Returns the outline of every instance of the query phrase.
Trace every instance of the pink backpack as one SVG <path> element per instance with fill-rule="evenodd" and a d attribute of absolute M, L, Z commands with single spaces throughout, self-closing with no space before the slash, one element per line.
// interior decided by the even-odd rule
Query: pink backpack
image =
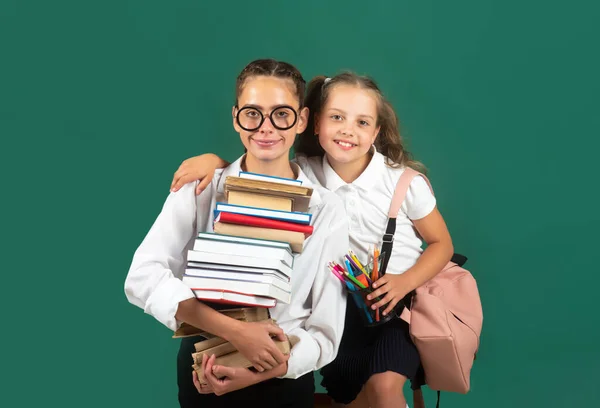
<path fill-rule="evenodd" d="M 410 303 L 409 309 L 405 307 L 399 317 L 408 322 L 411 337 L 419 352 L 424 370 L 427 385 L 434 390 L 443 391 L 466 393 L 470 390 L 470 373 L 478 349 L 483 320 L 483 313 L 476 281 L 470 272 L 461 267 L 467 259 L 456 253 L 452 260 L 436 276 L 407 296 Z M 425 176 L 408 167 L 400 177 L 389 211 L 389 219 L 382 249 L 385 253 L 383 261 L 382 270 L 386 268 L 391 252 L 396 223 L 396 218 L 411 182 L 419 174 L 431 185 Z"/>

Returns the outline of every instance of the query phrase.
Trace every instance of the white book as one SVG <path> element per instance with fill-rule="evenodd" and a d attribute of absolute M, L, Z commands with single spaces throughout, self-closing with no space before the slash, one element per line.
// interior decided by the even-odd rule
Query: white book
<path fill-rule="evenodd" d="M 273 269 L 279 271 L 289 278 L 291 278 L 292 272 L 292 268 L 279 260 L 266 258 L 262 258 L 240 255 L 227 255 L 201 251 L 193 250 L 188 250 L 188 262 L 202 262 L 223 265 L 232 265 L 246 267 Z"/>
<path fill-rule="evenodd" d="M 189 261 L 187 264 L 190 275 L 195 275 L 197 271 L 211 271 L 231 273 L 241 273 L 245 274 L 275 276 L 285 282 L 290 282 L 290 277 L 277 270 L 264 268 L 256 268 L 244 266 L 217 264 Z"/>
<path fill-rule="evenodd" d="M 254 283 L 261 283 L 270 284 L 287 292 L 291 292 L 291 283 L 282 280 L 273 275 L 246 274 L 222 271 L 206 270 L 202 270 L 187 268 L 182 279 L 188 283 L 192 283 L 199 279 L 212 279 L 222 281 L 247 282 Z"/>
<path fill-rule="evenodd" d="M 229 255 L 233 254 L 263 258 L 273 259 L 282 261 L 291 268 L 293 265 L 294 258 L 288 243 L 287 245 L 289 249 L 258 244 L 250 243 L 241 243 L 232 241 L 212 239 L 204 239 L 204 237 L 198 237 L 195 241 L 193 250 Z"/>
<path fill-rule="evenodd" d="M 253 282 L 227 281 L 216 279 L 192 277 L 185 277 L 181 280 L 193 290 L 216 290 L 225 291 L 248 295 L 268 297 L 275 299 L 284 303 L 289 304 L 291 300 L 291 293 L 273 285 L 269 284 Z"/>
<path fill-rule="evenodd" d="M 236 236 L 220 234 L 212 232 L 199 232 L 197 238 L 220 241 L 235 242 L 244 243 L 267 246 L 277 248 L 281 248 L 286 249 L 291 252 L 291 249 L 289 243 L 281 241 L 276 241 L 257 238 L 253 238 Z"/>

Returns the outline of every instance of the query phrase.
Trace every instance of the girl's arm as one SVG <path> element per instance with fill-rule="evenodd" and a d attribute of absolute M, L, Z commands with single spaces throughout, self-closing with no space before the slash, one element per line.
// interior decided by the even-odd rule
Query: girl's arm
<path fill-rule="evenodd" d="M 451 259 L 454 251 L 451 238 L 443 217 L 436 206 L 430 214 L 421 219 L 412 221 L 414 226 L 428 246 L 415 264 L 405 272 L 399 275 L 387 274 L 372 284 L 377 289 L 367 297 L 370 300 L 378 296 L 385 295 L 381 300 L 373 305 L 373 310 L 389 304 L 382 314 L 386 315 L 410 292 L 434 277 Z"/>
<path fill-rule="evenodd" d="M 200 181 L 196 187 L 195 194 L 198 195 L 203 191 L 213 178 L 216 169 L 228 167 L 230 163 L 222 159 L 219 156 L 209 153 L 185 159 L 175 173 L 171 185 L 171 192 L 176 192 L 185 184 L 198 180 Z"/>
<path fill-rule="evenodd" d="M 407 293 L 422 285 L 439 273 L 452 257 L 454 249 L 450 235 L 442 215 L 436 207 L 430 214 L 422 219 L 413 221 L 413 225 L 427 244 L 427 247 L 414 266 L 407 270 L 404 274 L 410 285 L 410 289 Z"/>

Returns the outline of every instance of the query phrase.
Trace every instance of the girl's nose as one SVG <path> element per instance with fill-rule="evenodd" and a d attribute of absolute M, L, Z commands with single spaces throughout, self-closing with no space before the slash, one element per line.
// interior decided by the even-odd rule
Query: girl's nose
<path fill-rule="evenodd" d="M 268 133 L 272 133 L 274 130 L 273 123 L 272 125 L 271 120 L 269 116 L 266 116 L 264 121 L 259 129 L 260 132 Z"/>

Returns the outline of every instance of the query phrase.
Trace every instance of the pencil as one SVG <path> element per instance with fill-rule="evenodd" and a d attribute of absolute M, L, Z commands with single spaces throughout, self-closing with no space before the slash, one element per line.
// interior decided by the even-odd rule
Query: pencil
<path fill-rule="evenodd" d="M 376 245 L 374 249 L 373 262 L 373 266 L 372 277 L 373 281 L 379 280 L 378 279 L 378 262 L 379 252 L 377 247 Z M 380 320 L 380 317 L 379 308 L 376 309 L 375 317 L 377 322 L 381 321 Z"/>

